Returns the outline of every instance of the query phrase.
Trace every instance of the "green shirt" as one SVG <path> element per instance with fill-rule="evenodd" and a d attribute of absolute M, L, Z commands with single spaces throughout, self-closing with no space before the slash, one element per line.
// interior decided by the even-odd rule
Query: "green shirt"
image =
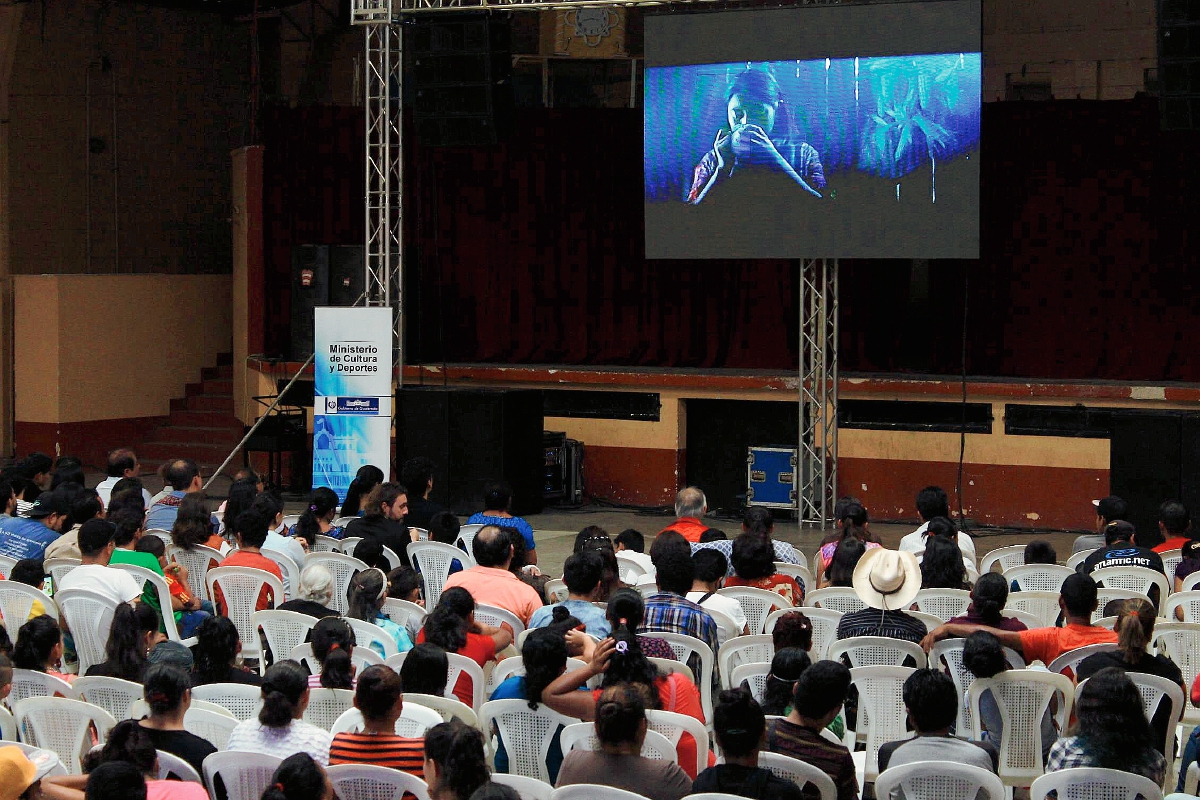
<path fill-rule="evenodd" d="M 165 576 L 163 569 L 157 558 L 149 553 L 115 548 L 109 564 L 130 564 L 148 569 L 160 576 Z M 160 616 L 160 630 L 166 631 L 161 623 L 162 614 L 157 591 L 151 583 L 147 582 L 144 586 L 142 601 L 154 609 Z M 182 614 L 174 611 L 174 616 L 177 623 L 181 620 Z"/>

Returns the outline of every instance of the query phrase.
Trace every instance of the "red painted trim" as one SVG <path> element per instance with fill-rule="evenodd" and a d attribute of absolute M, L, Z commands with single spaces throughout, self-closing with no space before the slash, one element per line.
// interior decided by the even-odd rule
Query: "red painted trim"
<path fill-rule="evenodd" d="M 109 451 L 115 447 L 128 446 L 136 448 L 142 444 L 148 434 L 168 421 L 168 417 L 151 417 L 129 418 L 60 423 L 15 422 L 16 451 L 20 454 L 39 451 L 52 455 L 73 455 L 80 458 L 86 466 L 103 469 Z"/>
<path fill-rule="evenodd" d="M 247 322 L 247 339 L 248 351 L 254 353 L 263 352 L 265 348 L 265 314 L 254 312 L 265 307 L 265 252 L 263 210 L 263 146 L 250 146 L 245 148 L 245 171 L 246 233 L 247 309 L 251 310 Z"/>

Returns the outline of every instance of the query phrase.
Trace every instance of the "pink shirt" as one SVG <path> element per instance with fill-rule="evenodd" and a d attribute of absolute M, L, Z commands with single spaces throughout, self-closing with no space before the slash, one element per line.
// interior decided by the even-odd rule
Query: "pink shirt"
<path fill-rule="evenodd" d="M 208 794 L 200 784 L 190 782 L 163 780 L 149 780 L 147 784 L 147 800 L 208 800 Z"/>
<path fill-rule="evenodd" d="M 515 575 L 504 569 L 476 566 L 450 575 L 442 590 L 458 587 L 466 589 L 479 604 L 491 605 L 510 611 L 518 617 L 524 625 L 528 625 L 531 615 L 544 604 L 536 590 L 518 579 Z"/>

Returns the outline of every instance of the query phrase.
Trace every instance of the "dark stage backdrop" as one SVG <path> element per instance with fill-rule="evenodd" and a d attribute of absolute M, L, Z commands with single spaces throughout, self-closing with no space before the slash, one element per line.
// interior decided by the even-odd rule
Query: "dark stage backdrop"
<path fill-rule="evenodd" d="M 843 370 L 953 374 L 959 371 L 964 278 L 969 277 L 969 373 L 1028 378 L 1200 381 L 1200 360 L 1191 354 L 1200 338 L 1200 301 L 1193 289 L 1199 259 L 1191 211 L 1200 205 L 1200 139 L 1187 133 L 1160 133 L 1154 100 L 984 104 L 981 261 L 841 261 L 841 365 Z M 406 168 L 408 361 L 529 363 L 791 370 L 796 367 L 796 263 L 787 261 L 646 261 L 642 239 L 641 111 L 522 109 L 513 139 L 498 146 L 468 149 L 411 147 Z M 265 130 L 268 348 L 285 351 L 290 248 L 293 243 L 359 243 L 362 233 L 362 113 L 356 109 L 308 108 L 269 112 Z"/>

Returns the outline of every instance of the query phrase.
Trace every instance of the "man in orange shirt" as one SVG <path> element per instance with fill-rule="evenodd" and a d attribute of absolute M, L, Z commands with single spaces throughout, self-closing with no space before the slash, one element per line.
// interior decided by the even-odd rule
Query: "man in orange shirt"
<path fill-rule="evenodd" d="M 677 520 L 660 533 L 671 531 L 679 533 L 689 542 L 693 544 L 699 543 L 701 535 L 709 528 L 701 519 L 707 512 L 707 504 L 705 494 L 698 487 L 687 487 L 677 493 L 675 504 Z"/>
<path fill-rule="evenodd" d="M 513 547 L 506 530 L 494 525 L 487 525 L 478 532 L 472 541 L 472 553 L 478 565 L 449 576 L 442 591 L 458 586 L 467 590 L 478 603 L 502 608 L 516 615 L 524 625 L 528 624 L 533 613 L 543 605 L 542 599 L 535 589 L 522 581 L 509 570 L 513 555 Z"/>
<path fill-rule="evenodd" d="M 1160 507 L 1159 512 L 1158 525 L 1164 541 L 1152 548 L 1155 552 L 1162 554 L 1172 550 L 1180 549 L 1192 539 L 1189 535 L 1191 524 L 1189 511 L 1181 501 L 1165 501 Z M 1175 579 L 1173 574 L 1166 577 L 1171 580 Z"/>
<path fill-rule="evenodd" d="M 282 573 L 278 564 L 261 553 L 261 548 L 266 540 L 271 521 L 261 509 L 251 508 L 241 513 L 234 522 L 239 548 L 228 556 L 222 563 L 222 567 L 250 567 L 268 572 L 283 582 Z M 270 588 L 264 584 L 257 601 L 255 610 L 266 610 L 283 601 L 283 597 L 275 598 Z M 215 588 L 214 599 L 223 616 L 229 615 L 219 586 Z"/>
<path fill-rule="evenodd" d="M 921 643 L 927 653 L 937 641 L 950 637 L 965 637 L 980 630 L 985 630 L 995 635 L 1004 646 L 1011 648 L 1023 656 L 1026 662 L 1040 661 L 1048 665 L 1060 655 L 1087 645 L 1103 643 L 1117 643 L 1117 634 L 1111 630 L 1091 624 L 1091 615 L 1097 607 L 1097 584 L 1089 575 L 1075 573 L 1066 578 L 1060 591 L 1059 605 L 1066 622 L 1064 627 L 1050 627 L 1014 632 L 976 624 L 944 624 L 929 633 Z"/>

